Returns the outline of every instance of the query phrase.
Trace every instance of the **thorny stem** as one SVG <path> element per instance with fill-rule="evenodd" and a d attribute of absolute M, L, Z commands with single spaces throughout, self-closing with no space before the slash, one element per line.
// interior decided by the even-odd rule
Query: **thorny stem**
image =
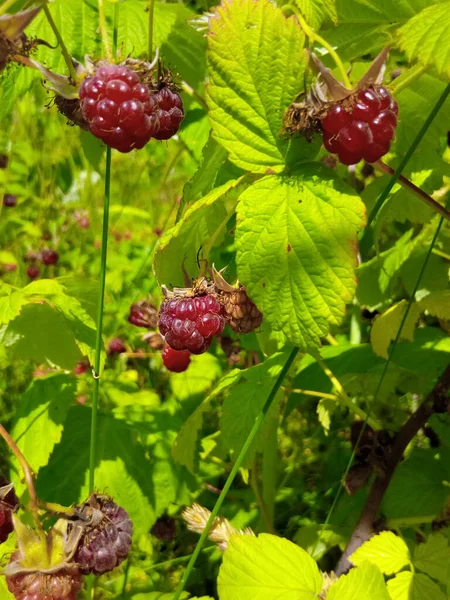
<path fill-rule="evenodd" d="M 322 45 L 328 52 L 337 66 L 341 76 L 342 82 L 348 89 L 352 89 L 353 87 L 348 77 L 347 72 L 339 56 L 329 43 L 312 29 L 307 23 L 296 6 L 289 4 L 282 7 L 282 12 L 290 11 L 296 16 L 305 34 L 312 43 L 316 42 Z"/>
<path fill-rule="evenodd" d="M 111 64 L 113 61 L 113 56 L 109 38 L 107 29 L 107 25 L 104 6 L 104 0 L 98 0 L 99 24 L 100 31 L 102 40 L 104 46 L 106 57 Z"/>
<path fill-rule="evenodd" d="M 441 376 L 433 389 L 415 412 L 409 418 L 397 434 L 388 457 L 386 467 L 382 475 L 377 477 L 373 485 L 359 521 L 339 562 L 336 571 L 337 576 L 344 574 L 351 566 L 349 558 L 358 547 L 371 537 L 373 524 L 377 516 L 382 500 L 397 467 L 403 458 L 403 454 L 409 444 L 414 438 L 418 432 L 435 412 L 441 412 L 444 405 L 449 405 L 450 378 L 450 364 Z"/>
<path fill-rule="evenodd" d="M 149 15 L 148 24 L 148 61 L 151 63 L 153 59 L 153 41 L 154 19 L 154 14 L 155 0 L 148 0 L 148 11 Z"/>
<path fill-rule="evenodd" d="M 39 517 L 39 513 L 38 498 L 36 493 L 32 471 L 31 467 L 23 454 L 13 439 L 1 423 L 0 424 L 0 435 L 4 440 L 17 459 L 22 469 L 30 497 L 29 505 L 37 528 L 38 530 L 42 530 L 42 526 Z"/>
<path fill-rule="evenodd" d="M 317 363 L 330 380 L 336 390 L 337 390 L 338 394 L 337 398 L 338 402 L 345 406 L 353 413 L 360 417 L 364 421 L 368 423 L 374 430 L 382 429 L 382 425 L 378 421 L 378 420 L 368 414 L 362 409 L 353 403 L 340 382 L 337 378 L 325 363 L 323 359 L 317 355 L 313 355 Z"/>
<path fill-rule="evenodd" d="M 433 210 L 438 213 L 446 219 L 450 221 L 450 212 L 443 206 L 437 202 L 419 187 L 414 184 L 408 179 L 402 175 L 398 175 L 398 182 L 403 186 L 412 191 L 418 198 L 424 202 Z M 385 173 L 392 176 L 395 173 L 393 169 L 381 160 L 380 159 L 372 165 Z"/>
<path fill-rule="evenodd" d="M 0 16 L 4 14 L 14 5 L 17 0 L 6 0 L 0 7 Z"/>
<path fill-rule="evenodd" d="M 295 347 L 291 352 L 266 401 L 262 409 L 256 418 L 249 434 L 226 481 L 221 493 L 215 504 L 204 530 L 199 539 L 185 571 L 174 595 L 173 600 L 179 600 L 194 566 L 205 542 L 215 518 L 217 517 L 224 500 L 246 456 L 250 446 L 259 430 L 284 380 L 298 353 L 299 349 Z"/>
<path fill-rule="evenodd" d="M 76 71 L 70 54 L 69 53 L 62 37 L 51 14 L 50 10 L 47 4 L 44 4 L 43 9 L 46 16 L 48 22 L 57 40 L 59 45 L 70 75 L 70 77 L 73 81 L 75 83 L 77 79 Z"/>

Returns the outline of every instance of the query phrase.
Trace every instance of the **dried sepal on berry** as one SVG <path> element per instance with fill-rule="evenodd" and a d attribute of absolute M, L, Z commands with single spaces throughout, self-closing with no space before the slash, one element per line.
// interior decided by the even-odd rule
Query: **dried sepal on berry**
<path fill-rule="evenodd" d="M 249 297 L 244 287 L 238 284 L 237 287 L 233 287 L 223 278 L 222 274 L 213 267 L 213 277 L 215 286 L 221 302 L 225 319 L 229 326 L 237 333 L 249 333 L 258 329 L 261 325 L 263 318 L 263 314 L 259 310 L 255 304 Z"/>
<path fill-rule="evenodd" d="M 39 12 L 43 6 L 21 11 L 13 15 L 7 14 L 0 16 L 0 70 L 2 70 L 12 61 L 22 62 L 22 58 L 28 56 L 33 49 L 39 44 L 47 44 L 42 40 L 29 40 L 24 32 L 25 28 L 29 25 Z"/>

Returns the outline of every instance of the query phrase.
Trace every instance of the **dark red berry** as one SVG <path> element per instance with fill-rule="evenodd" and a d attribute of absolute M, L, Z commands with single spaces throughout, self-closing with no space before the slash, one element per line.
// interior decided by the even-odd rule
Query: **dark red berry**
<path fill-rule="evenodd" d="M 110 498 L 93 494 L 85 504 L 77 508 L 80 519 L 80 524 L 86 526 L 74 555 L 73 560 L 84 574 L 92 573 L 99 575 L 111 571 L 127 558 L 131 545 L 133 530 L 133 525 L 127 512 Z"/>
<path fill-rule="evenodd" d="M 156 139 L 161 140 L 166 140 L 176 134 L 179 128 L 180 124 L 184 117 L 183 106 L 182 101 L 179 95 L 168 87 L 165 87 L 151 95 L 156 107 L 155 114 L 159 124 L 159 130 L 152 136 Z"/>
<path fill-rule="evenodd" d="M 30 265 L 27 269 L 27 274 L 29 278 L 33 280 L 40 276 L 40 270 L 39 266 L 35 265 Z"/>
<path fill-rule="evenodd" d="M 57 264 L 59 259 L 59 255 L 55 250 L 49 249 L 43 249 L 40 254 L 42 263 L 46 265 L 55 265 Z"/>
<path fill-rule="evenodd" d="M 0 543 L 5 542 L 14 529 L 13 525 L 12 516 L 13 512 L 19 504 L 19 502 L 13 488 L 9 489 L 11 485 L 3 475 L 0 475 Z"/>
<path fill-rule="evenodd" d="M 321 120 L 321 124 L 323 131 L 323 142 L 325 147 L 330 153 L 337 154 L 341 163 L 348 165 L 354 164 L 363 159 L 369 162 L 376 162 L 389 151 L 391 142 L 394 136 L 397 123 L 398 105 L 387 89 L 381 86 L 375 86 L 360 91 L 353 98 L 352 102 L 340 103 L 333 104 Z"/>
<path fill-rule="evenodd" d="M 7 155 L 3 154 L 0 154 L 0 169 L 6 169 L 8 166 L 9 159 Z"/>
<path fill-rule="evenodd" d="M 3 205 L 6 207 L 15 207 L 17 203 L 17 199 L 16 195 L 10 194 L 5 194 L 3 198 Z"/>
<path fill-rule="evenodd" d="M 77 375 L 81 375 L 85 373 L 89 368 L 89 363 L 87 360 L 83 360 L 78 362 L 74 369 L 74 374 Z"/>
<path fill-rule="evenodd" d="M 165 300 L 160 309 L 159 328 L 168 345 L 175 350 L 188 350 L 193 354 L 202 354 L 209 348 L 213 336 L 222 332 L 224 325 L 224 319 L 222 313 L 222 306 L 214 295 L 209 294 L 204 296 L 195 297 L 175 298 Z"/>
<path fill-rule="evenodd" d="M 47 573 L 36 571 L 28 571 L 6 576 L 6 582 L 9 590 L 17 600 L 77 600 L 78 594 L 82 586 L 82 576 L 78 568 L 74 567 L 67 567 L 52 573 Z M 19 557 L 19 553 L 17 552 L 11 556 L 11 562 L 16 561 Z"/>
<path fill-rule="evenodd" d="M 145 300 L 139 301 L 141 302 L 136 303 L 131 306 L 128 321 L 135 326 L 151 329 L 155 329 L 157 327 L 158 317 L 158 311 L 154 306 Z"/>
<path fill-rule="evenodd" d="M 144 147 L 157 132 L 159 125 L 158 120 L 154 114 L 156 106 L 150 99 L 150 91 L 147 85 L 141 83 L 139 75 L 125 66 L 113 65 L 106 65 L 99 68 L 93 77 L 86 78 L 80 87 L 80 99 L 83 116 L 88 122 L 90 131 L 108 145 L 124 153 Z"/>
<path fill-rule="evenodd" d="M 172 541 L 176 536 L 176 522 L 174 518 L 167 515 L 163 515 L 162 517 L 159 517 L 150 530 L 151 534 L 159 540 L 167 542 Z"/>
<path fill-rule="evenodd" d="M 126 348 L 124 344 L 120 338 L 115 338 L 110 341 L 108 348 L 108 355 L 119 354 L 125 352 L 126 352 Z"/>
<path fill-rule="evenodd" d="M 176 373 L 180 373 L 186 371 L 191 361 L 190 356 L 190 352 L 186 350 L 179 351 L 174 349 L 169 346 L 166 346 L 163 351 L 162 354 L 163 363 L 168 370 Z"/>

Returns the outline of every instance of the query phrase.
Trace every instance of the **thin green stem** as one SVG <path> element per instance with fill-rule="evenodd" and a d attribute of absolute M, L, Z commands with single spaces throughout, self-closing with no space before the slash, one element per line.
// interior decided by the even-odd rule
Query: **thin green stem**
<path fill-rule="evenodd" d="M 412 84 L 415 80 L 419 78 L 428 70 L 429 70 L 429 66 L 425 65 L 414 65 L 413 67 L 396 79 L 388 86 L 392 94 L 397 95 L 401 91 Z"/>
<path fill-rule="evenodd" d="M 14 5 L 17 0 L 6 0 L 0 7 L 0 16 L 4 14 Z"/>
<path fill-rule="evenodd" d="M 148 0 L 148 14 L 149 12 L 148 21 L 148 61 L 151 63 L 153 59 L 153 41 L 154 19 L 154 12 L 155 0 Z"/>
<path fill-rule="evenodd" d="M 433 249 L 433 253 L 449 261 L 450 261 L 450 254 L 444 252 L 438 249 Z"/>
<path fill-rule="evenodd" d="M 48 22 L 57 40 L 68 69 L 70 76 L 74 83 L 75 83 L 77 79 L 77 75 L 75 69 L 71 56 L 68 51 L 63 39 L 55 22 L 52 16 L 49 8 L 47 4 L 44 4 L 43 9 L 46 16 Z"/>
<path fill-rule="evenodd" d="M 319 391 L 303 389 L 295 388 L 290 390 L 286 390 L 287 392 L 295 394 L 299 394 L 314 397 L 329 399 L 334 401 L 338 401 L 338 396 L 334 394 L 324 393 Z"/>
<path fill-rule="evenodd" d="M 250 446 L 259 430 L 271 406 L 273 401 L 297 355 L 299 350 L 298 348 L 294 348 L 291 352 L 264 405 L 261 411 L 257 417 L 249 434 L 226 481 L 221 493 L 217 500 L 203 532 L 202 533 L 174 595 L 173 600 L 179 600 L 204 544 L 214 520 L 218 515 L 224 500 L 229 491 L 234 480 L 246 456 Z"/>
<path fill-rule="evenodd" d="M 106 56 L 109 62 L 113 63 L 113 55 L 108 34 L 106 17 L 105 13 L 104 4 L 104 0 L 98 0 L 99 25 L 102 41 L 105 51 Z"/>
<path fill-rule="evenodd" d="M 336 65 L 340 73 L 343 84 L 349 89 L 353 87 L 348 77 L 347 72 L 339 56 L 330 44 L 310 27 L 305 20 L 296 6 L 289 4 L 282 7 L 282 12 L 290 11 L 296 16 L 306 36 L 307 36 L 311 43 L 317 42 L 323 46 L 329 53 Z"/>
<path fill-rule="evenodd" d="M 450 93 L 450 84 L 448 84 L 438 100 L 406 153 L 400 163 L 380 197 L 369 215 L 368 222 L 361 240 L 361 248 L 365 247 L 368 243 L 370 232 L 370 226 L 374 220 L 392 189 L 415 151 L 429 128 L 434 119 Z"/>

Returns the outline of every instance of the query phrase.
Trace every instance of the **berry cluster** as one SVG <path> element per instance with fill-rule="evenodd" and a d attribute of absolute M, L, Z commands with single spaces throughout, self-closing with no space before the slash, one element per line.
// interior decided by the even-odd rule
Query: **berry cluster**
<path fill-rule="evenodd" d="M 82 115 L 87 122 L 91 132 L 109 146 L 124 153 L 143 148 L 152 137 L 156 139 L 167 139 L 176 133 L 183 117 L 183 108 L 181 99 L 178 94 L 165 87 L 153 92 L 149 86 L 142 82 L 138 73 L 125 66 L 115 65 L 100 66 L 94 76 L 84 79 L 80 89 L 80 98 Z"/>
<path fill-rule="evenodd" d="M 88 524 L 73 557 L 74 562 L 78 565 L 83 574 L 93 573 L 99 575 L 111 571 L 121 563 L 128 555 L 131 545 L 133 526 L 128 514 L 123 508 L 119 506 L 109 497 L 94 494 L 89 501 L 82 506 L 79 512 L 82 521 Z"/>
<path fill-rule="evenodd" d="M 224 319 L 222 315 L 222 307 L 214 294 L 209 294 L 201 296 L 165 299 L 160 308 L 159 329 L 169 346 L 175 350 L 188 350 L 193 354 L 202 354 L 210 347 L 213 336 L 222 332 L 224 325 Z"/>
<path fill-rule="evenodd" d="M 391 142 L 395 134 L 395 129 L 397 125 L 398 105 L 387 89 L 381 86 L 376 86 L 359 91 L 355 97 L 351 97 L 349 102 L 332 104 L 326 114 L 321 120 L 324 146 L 330 153 L 337 154 L 341 163 L 348 165 L 356 164 L 363 159 L 369 163 L 376 162 L 389 151 Z"/>

